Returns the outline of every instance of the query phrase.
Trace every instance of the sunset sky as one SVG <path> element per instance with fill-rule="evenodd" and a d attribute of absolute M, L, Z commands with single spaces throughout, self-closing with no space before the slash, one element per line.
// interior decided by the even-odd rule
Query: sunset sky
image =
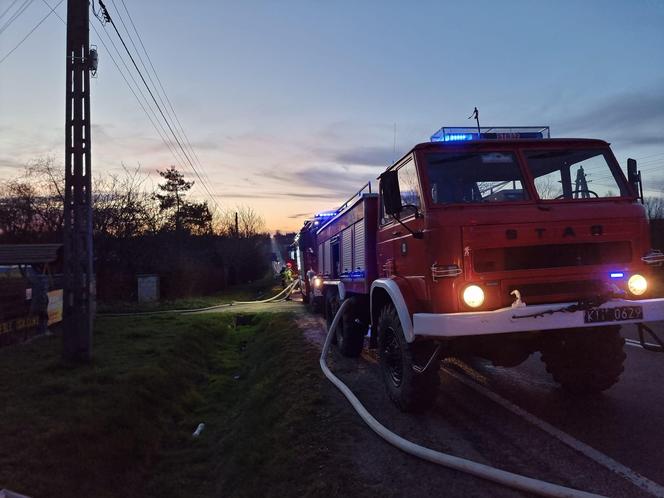
<path fill-rule="evenodd" d="M 627 156 L 639 159 L 648 195 L 664 191 L 664 0 L 411 2 L 379 1 L 222 1 L 124 0 L 166 91 L 198 155 L 217 203 L 224 209 L 249 204 L 265 218 L 269 229 L 294 230 L 313 212 L 333 208 L 398 157 L 445 125 L 467 125 L 473 107 L 478 106 L 482 125 L 550 125 L 552 135 L 607 139 L 624 167 Z M 64 131 L 65 25 L 53 14 L 0 65 L 0 181 L 16 176 L 28 161 L 50 155 L 63 163 Z M 163 143 L 109 57 L 98 36 L 91 29 L 91 43 L 99 47 L 99 71 L 92 83 L 93 169 L 99 175 L 138 165 L 157 182 L 156 171 L 178 163 Z M 59 0 L 33 0 L 19 18 L 5 27 L 11 15 L 24 1 L 0 0 L 0 14 L 12 7 L 0 21 L 0 61 L 49 11 Z M 121 19 L 132 29 L 121 0 L 107 0 L 107 7 L 123 35 Z M 91 21 L 112 51 L 107 34 L 120 47 L 116 34 L 91 15 Z M 55 9 L 66 20 L 66 0 Z M 205 191 L 199 187 L 193 194 L 205 200 Z"/>

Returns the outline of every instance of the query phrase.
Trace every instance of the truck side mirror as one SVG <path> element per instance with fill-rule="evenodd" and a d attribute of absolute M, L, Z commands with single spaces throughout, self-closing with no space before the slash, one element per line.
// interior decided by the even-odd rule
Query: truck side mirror
<path fill-rule="evenodd" d="M 402 208 L 401 197 L 398 179 L 398 174 L 396 170 L 391 170 L 383 173 L 380 177 L 380 189 L 385 211 L 389 215 L 396 216 L 401 212 Z"/>
<path fill-rule="evenodd" d="M 627 161 L 628 181 L 632 186 L 637 195 L 637 197 L 643 204 L 643 191 L 640 171 L 638 171 L 637 166 L 637 160 L 630 158 Z"/>

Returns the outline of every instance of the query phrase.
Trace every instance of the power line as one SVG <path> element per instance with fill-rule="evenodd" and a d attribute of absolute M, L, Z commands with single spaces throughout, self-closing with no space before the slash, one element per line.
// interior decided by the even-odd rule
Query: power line
<path fill-rule="evenodd" d="M 173 136 L 178 147 L 175 147 L 157 116 L 152 107 L 140 88 L 123 59 L 118 48 L 105 30 L 104 31 L 133 82 L 136 88 L 143 99 L 142 101 L 132 86 L 117 62 L 95 26 L 91 24 L 91 25 L 115 66 L 139 104 L 139 105 L 148 118 L 150 122 L 157 132 L 160 138 L 164 143 L 173 155 L 180 167 L 184 164 L 182 157 L 184 157 L 189 164 L 201 183 L 201 185 L 214 204 L 219 208 L 220 208 L 214 196 L 213 196 L 205 182 L 195 167 L 187 153 L 184 149 L 181 142 L 165 115 L 163 111 L 157 102 L 149 86 L 145 80 L 122 37 L 118 31 L 117 27 L 109 17 L 108 20 L 110 21 L 114 28 L 133 64 L 142 80 L 152 99 Z M 46 0 L 42 0 L 45 5 L 51 10 L 28 34 L 22 41 L 0 60 L 0 64 L 15 51 L 51 14 L 55 14 L 66 26 L 66 23 L 62 17 L 54 10 L 65 0 L 60 0 L 56 6 L 52 7 Z M 34 0 L 27 0 L 21 7 L 25 9 Z M 155 119 L 153 120 L 143 102 L 144 101 L 151 112 Z M 142 64 L 149 76 L 149 72 L 141 59 Z M 193 147 L 188 143 L 189 149 L 194 153 Z M 138 52 L 138 50 L 132 40 L 134 47 Z M 183 134 L 185 133 L 180 124 Z M 154 71 L 154 66 L 150 63 Z M 167 96 L 164 91 L 164 94 L 168 100 Z M 196 158 L 199 163 L 200 165 L 200 160 Z M 137 33 L 140 41 L 140 35 Z M 149 56 L 146 50 L 146 56 Z M 153 85 L 155 83 L 150 79 Z M 160 98 L 163 105 L 163 99 Z M 103 7 L 103 3 L 99 5 Z M 129 33 L 125 25 L 125 29 Z M 125 5 L 125 10 L 128 12 Z M 132 25 L 135 27 L 132 20 Z M 141 40 L 141 45 L 144 46 Z M 155 76 L 158 77 L 155 71 Z M 160 86 L 163 88 L 160 81 Z M 174 111 L 169 101 L 172 110 Z"/>
<path fill-rule="evenodd" d="M 155 92 L 168 117 L 174 125 L 178 138 L 187 145 L 187 150 L 193 158 L 197 165 L 206 182 L 210 185 L 211 181 L 193 148 L 184 130 L 162 85 L 139 33 L 124 1 L 122 0 L 122 4 L 137 37 L 149 62 L 156 79 L 158 80 L 161 92 L 155 83 L 128 28 L 121 13 L 116 4 L 115 0 L 111 0 L 122 25 L 127 35 L 146 74 L 148 79 L 155 90 Z M 172 112 L 172 115 L 162 97 L 162 92 L 168 102 Z M 214 197 L 213 202 L 219 207 Z"/>
<path fill-rule="evenodd" d="M 147 98 L 144 94 L 139 84 L 134 77 L 131 71 L 127 65 L 118 48 L 108 32 L 104 30 L 104 32 L 134 85 L 139 94 L 142 98 L 145 106 L 141 105 L 145 112 L 150 116 L 145 107 L 146 106 L 152 114 L 154 121 L 150 117 L 150 119 L 153 124 L 156 122 L 161 131 L 157 130 L 160 137 L 167 146 L 173 155 L 179 167 L 183 168 L 185 163 L 181 155 L 168 135 L 168 133 Z M 95 28 L 95 31 L 103 43 L 103 40 Z M 104 44 L 104 45 L 108 52 L 108 47 Z M 124 76 L 124 73 L 120 73 Z"/>
<path fill-rule="evenodd" d="M 102 0 L 98 0 L 101 7 L 105 15 L 109 20 L 129 57 L 158 110 L 170 131 L 192 170 L 200 181 L 203 187 L 206 191 L 212 201 L 216 204 L 216 201 L 208 188 L 206 184 L 188 155 L 177 136 L 156 99 L 151 89 L 147 83 L 134 58 L 128 48 L 118 29 L 116 24 L 110 16 Z"/>
<path fill-rule="evenodd" d="M 92 23 L 91 26 L 97 35 L 102 45 L 129 89 L 136 99 L 139 105 L 154 128 L 160 138 L 170 151 L 179 167 L 182 167 L 182 158 L 177 155 L 175 150 L 162 133 L 166 133 L 162 126 L 161 132 L 157 125 L 143 103 L 143 101 L 147 104 L 158 123 L 159 121 L 154 112 L 149 105 L 147 100 L 140 90 L 140 89 L 120 55 L 120 53 L 109 36 L 109 40 L 113 46 L 128 72 L 141 96 L 143 100 L 139 97 L 119 65 L 97 29 Z M 42 0 L 60 20 L 66 26 L 66 22 L 46 0 Z"/>
<path fill-rule="evenodd" d="M 645 156 L 637 158 L 634 159 L 638 160 L 647 159 L 654 157 L 663 156 L 664 154 L 664 152 L 660 153 L 654 154 L 653 155 Z"/>
<path fill-rule="evenodd" d="M 662 166 L 664 166 L 664 165 L 657 165 L 650 168 L 640 168 L 638 169 L 642 172 L 644 172 L 652 173 L 657 172 L 658 169 L 661 173 L 662 171 Z"/>
<path fill-rule="evenodd" d="M 43 2 L 58 19 L 66 26 L 66 21 L 56 12 L 57 7 L 63 2 L 59 2 L 55 7 L 51 7 L 51 6 L 46 0 L 42 0 Z"/>
<path fill-rule="evenodd" d="M 95 26 L 91 25 L 99 38 L 100 42 L 105 49 L 119 73 L 134 96 L 136 100 L 148 119 L 162 141 L 166 146 L 173 156 L 177 164 L 181 167 L 181 158 L 178 157 L 175 150 L 162 133 L 143 103 L 122 70 L 120 66 L 117 62 Z M 137 87 L 139 92 L 147 104 L 147 101 L 140 91 L 140 88 Z M 131 78 L 131 73 L 129 73 L 129 74 Z"/>
<path fill-rule="evenodd" d="M 603 174 L 596 177 L 592 178 L 592 180 L 600 181 L 604 181 L 614 179 L 616 178 L 611 175 Z M 658 165 L 657 166 L 649 168 L 639 168 L 640 173 L 648 173 L 656 171 L 656 170 L 662 168 L 660 167 L 662 166 Z"/>
<path fill-rule="evenodd" d="M 134 49 L 139 60 L 143 68 L 146 72 L 148 78 L 155 89 L 157 89 L 148 70 L 134 41 L 132 36 L 128 29 L 120 12 L 116 5 L 114 0 L 111 0 L 122 25 L 124 28 Z M 158 91 L 157 94 L 163 106 L 164 103 Z"/>
<path fill-rule="evenodd" d="M 92 25 L 104 47 L 108 52 L 121 75 L 139 103 L 139 104 L 162 140 L 173 156 L 178 167 L 184 169 L 185 161 L 189 159 L 181 154 L 182 147 L 178 148 L 170 137 L 168 132 L 164 127 L 153 108 L 149 100 L 144 94 L 138 82 L 137 82 L 115 43 L 106 30 L 104 32 L 134 85 L 136 90 L 130 84 L 120 66 L 110 54 L 110 50 L 101 37 L 97 29 Z M 201 187 L 205 190 L 203 193 L 211 197 L 211 199 L 216 205 L 216 201 L 211 195 L 203 181 L 201 181 Z M 167 127 L 169 124 L 165 119 Z M 146 87 L 150 92 L 150 87 Z"/>
<path fill-rule="evenodd" d="M 196 160 L 197 163 L 203 172 L 209 183 L 211 182 L 196 151 L 193 147 L 171 102 L 151 59 L 149 54 L 137 29 L 133 21 L 133 19 L 126 5 L 125 0 L 121 0 L 130 22 L 136 34 L 140 44 L 145 54 L 154 75 L 173 115 L 178 126 L 184 137 L 189 149 Z"/>
<path fill-rule="evenodd" d="M 0 19 L 2 19 L 13 7 L 18 1 L 19 0 L 13 0 L 11 4 L 0 14 Z"/>
<path fill-rule="evenodd" d="M 25 0 L 24 2 L 18 9 L 0 29 L 0 35 L 19 17 L 24 13 L 33 1 L 34 0 Z"/>
<path fill-rule="evenodd" d="M 660 158 L 656 159 L 650 159 L 646 161 L 639 161 L 639 165 L 647 165 L 664 162 L 664 158 Z"/>
<path fill-rule="evenodd" d="M 35 30 L 54 12 L 54 9 L 50 9 L 52 10 L 44 16 L 24 37 L 20 42 L 16 45 L 0 60 L 0 64 L 1 64 L 30 37 Z M 65 0 L 60 0 L 55 8 L 56 8 Z"/>

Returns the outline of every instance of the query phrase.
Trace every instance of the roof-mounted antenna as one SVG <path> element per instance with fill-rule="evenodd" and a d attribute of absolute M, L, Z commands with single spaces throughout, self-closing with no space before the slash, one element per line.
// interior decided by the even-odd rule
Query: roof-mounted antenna
<path fill-rule="evenodd" d="M 479 117 L 479 112 L 477 107 L 474 107 L 474 111 L 473 112 L 468 118 L 468 119 L 475 118 L 475 119 L 477 123 L 477 127 L 478 135 L 482 136 L 481 135 Z"/>

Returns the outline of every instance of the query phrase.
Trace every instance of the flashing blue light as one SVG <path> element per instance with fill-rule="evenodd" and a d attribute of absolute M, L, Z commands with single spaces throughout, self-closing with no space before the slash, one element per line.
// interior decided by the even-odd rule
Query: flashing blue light
<path fill-rule="evenodd" d="M 315 218 L 329 218 L 337 215 L 338 213 L 335 211 L 326 211 L 328 212 L 323 212 L 315 214 Z"/>
<path fill-rule="evenodd" d="M 351 271 L 347 271 L 343 272 L 340 276 L 341 278 L 358 279 L 364 278 L 366 275 L 365 271 L 360 269 L 356 269 L 358 270 Z"/>
<path fill-rule="evenodd" d="M 473 134 L 446 134 L 442 137 L 444 142 L 457 141 L 465 141 L 472 140 L 473 138 Z"/>
<path fill-rule="evenodd" d="M 610 274 L 610 278 L 615 278 L 613 279 L 622 278 L 624 277 L 624 273 L 622 272 L 611 272 Z"/>
<path fill-rule="evenodd" d="M 440 131 L 435 134 L 431 136 L 431 142 L 448 142 L 469 141 L 475 139 L 476 135 L 469 133 L 449 133 Z"/>

